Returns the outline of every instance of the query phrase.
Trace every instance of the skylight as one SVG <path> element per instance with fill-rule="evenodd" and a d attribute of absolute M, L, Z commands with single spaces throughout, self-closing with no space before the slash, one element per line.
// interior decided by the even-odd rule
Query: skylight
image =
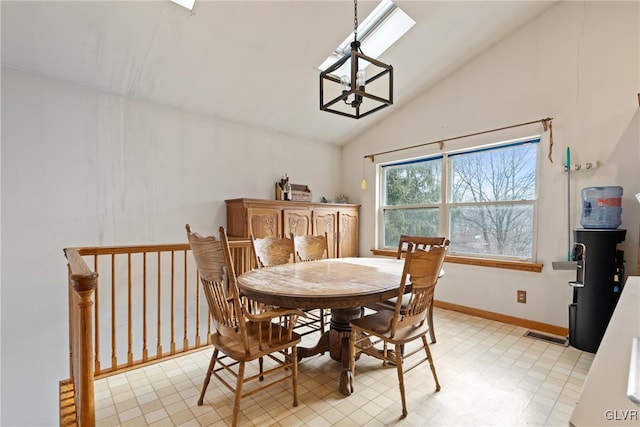
<path fill-rule="evenodd" d="M 361 49 L 364 54 L 373 58 L 376 58 L 392 45 L 410 29 L 416 22 L 390 0 L 382 0 L 381 2 L 364 21 L 358 25 L 358 39 L 361 43 Z M 328 58 L 319 66 L 319 70 L 323 71 L 336 62 L 351 51 L 350 45 L 354 38 L 353 31 Z M 351 60 L 349 60 L 340 68 L 334 74 L 339 77 L 344 74 L 349 74 Z"/>
<path fill-rule="evenodd" d="M 189 9 L 187 10 L 192 10 L 194 6 L 196 0 L 170 0 L 173 2 L 183 7 Z"/>

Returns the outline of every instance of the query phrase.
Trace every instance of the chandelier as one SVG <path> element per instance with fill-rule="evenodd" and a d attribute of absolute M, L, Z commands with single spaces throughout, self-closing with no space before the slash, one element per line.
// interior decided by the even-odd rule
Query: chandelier
<path fill-rule="evenodd" d="M 352 118 L 359 119 L 393 104 L 393 67 L 365 55 L 360 48 L 361 44 L 357 37 L 358 20 L 357 15 L 357 0 L 354 0 L 354 40 L 351 44 L 351 49 L 339 60 L 320 73 L 320 110 L 325 111 Z M 347 72 L 343 73 L 339 71 L 346 64 L 348 65 Z"/>

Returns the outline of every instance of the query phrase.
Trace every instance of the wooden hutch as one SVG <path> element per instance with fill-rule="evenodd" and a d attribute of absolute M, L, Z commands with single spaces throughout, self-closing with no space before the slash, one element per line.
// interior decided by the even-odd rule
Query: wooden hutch
<path fill-rule="evenodd" d="M 359 209 L 361 205 L 351 204 L 319 203 L 308 202 L 252 199 L 240 198 L 225 201 L 227 206 L 227 232 L 229 236 L 248 238 L 251 234 L 258 239 L 266 236 L 277 237 L 311 234 L 318 235 L 327 233 L 329 249 L 329 257 L 358 257 Z"/>

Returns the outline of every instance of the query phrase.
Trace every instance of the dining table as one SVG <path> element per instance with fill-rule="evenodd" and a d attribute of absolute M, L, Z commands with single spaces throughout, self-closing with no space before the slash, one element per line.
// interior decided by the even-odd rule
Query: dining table
<path fill-rule="evenodd" d="M 286 264 L 247 271 L 236 279 L 241 293 L 250 299 L 262 303 L 287 308 L 310 309 L 331 309 L 330 329 L 323 333 L 315 346 L 310 348 L 302 347 L 297 350 L 300 359 L 328 351 L 332 359 L 342 362 L 342 369 L 339 381 L 339 391 L 346 396 L 353 392 L 353 378 L 349 369 L 350 355 L 351 320 L 361 317 L 362 307 L 368 304 L 384 301 L 397 295 L 404 264 L 404 259 L 387 258 L 349 257 Z"/>

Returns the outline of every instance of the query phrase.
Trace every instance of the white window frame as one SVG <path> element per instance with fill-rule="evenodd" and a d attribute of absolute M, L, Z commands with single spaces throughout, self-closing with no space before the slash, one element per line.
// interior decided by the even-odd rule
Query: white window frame
<path fill-rule="evenodd" d="M 527 258 L 503 255 L 470 253 L 449 251 L 449 255 L 473 258 L 510 261 L 531 262 L 537 262 L 538 213 L 541 163 L 541 135 L 535 135 L 516 139 L 478 146 L 470 146 L 466 148 L 447 151 L 391 161 L 378 163 L 376 169 L 378 191 L 376 199 L 376 248 L 384 250 L 397 249 L 397 247 L 384 247 L 384 212 L 388 207 L 382 204 L 386 199 L 386 191 L 384 167 L 405 162 L 417 162 L 441 157 L 441 190 L 440 203 L 432 203 L 417 205 L 411 205 L 412 208 L 439 208 L 438 235 L 449 237 L 450 227 L 449 220 L 451 207 L 467 206 L 532 205 L 533 213 L 531 258 Z M 519 201 L 502 201 L 474 203 L 470 202 L 451 202 L 450 174 L 451 166 L 450 155 L 469 153 L 485 149 L 497 149 L 527 143 L 536 144 L 535 190 L 534 199 Z M 395 206 L 390 209 L 399 208 Z"/>

